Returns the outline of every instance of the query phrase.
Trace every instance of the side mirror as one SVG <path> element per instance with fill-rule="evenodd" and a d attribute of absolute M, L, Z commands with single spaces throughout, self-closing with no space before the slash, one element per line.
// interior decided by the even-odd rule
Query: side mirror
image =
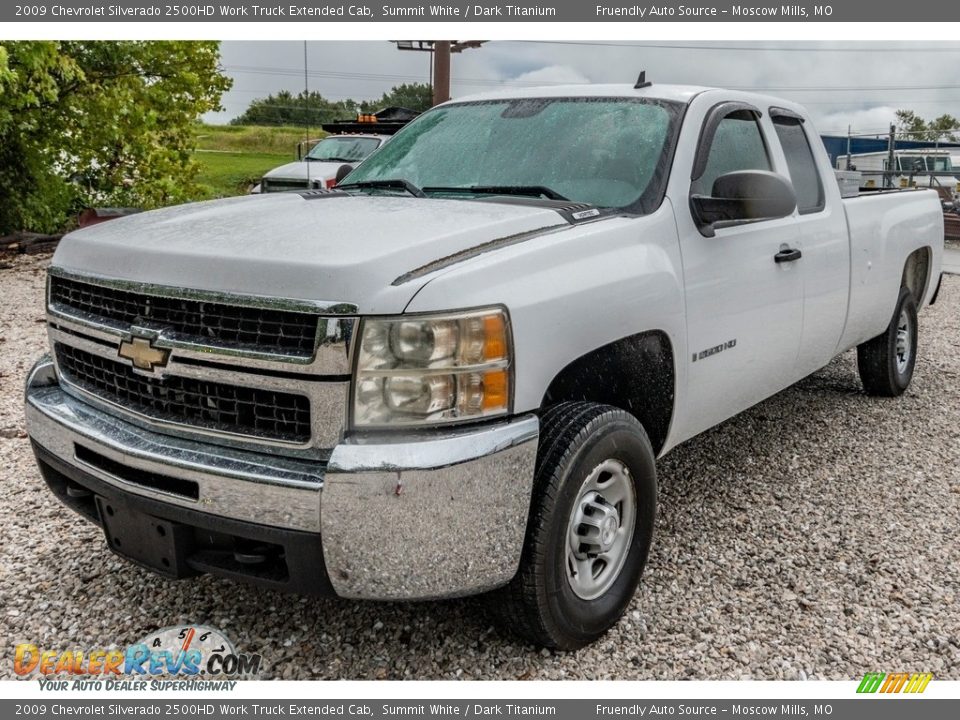
<path fill-rule="evenodd" d="M 343 179 L 353 171 L 354 167 L 348 164 L 344 164 L 339 167 L 336 172 L 335 177 L 335 184 L 339 184 Z"/>
<path fill-rule="evenodd" d="M 701 233 L 706 237 L 712 237 L 716 228 L 748 222 L 780 218 L 790 215 L 796 207 L 796 197 L 791 182 L 779 174 L 767 171 L 747 170 L 728 173 L 717 178 L 714 183 L 711 196 L 691 195 L 690 202 L 692 215 Z"/>

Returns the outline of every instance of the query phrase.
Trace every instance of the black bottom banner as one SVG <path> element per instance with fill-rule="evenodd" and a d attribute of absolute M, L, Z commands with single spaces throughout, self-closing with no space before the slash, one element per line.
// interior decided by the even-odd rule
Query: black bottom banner
<path fill-rule="evenodd" d="M 443 720 L 454 718 L 552 717 L 562 720 L 601 720 L 609 718 L 716 717 L 770 717 L 792 719 L 821 717 L 833 720 L 940 720 L 960 717 L 960 700 L 909 698 L 872 697 L 835 700 L 655 700 L 470 700 L 236 700 L 149 700 L 0 700 L 0 718 L 27 717 L 31 718 L 157 716 L 220 719 L 242 717 L 360 717 L 375 720 L 402 717 L 421 717 Z"/>

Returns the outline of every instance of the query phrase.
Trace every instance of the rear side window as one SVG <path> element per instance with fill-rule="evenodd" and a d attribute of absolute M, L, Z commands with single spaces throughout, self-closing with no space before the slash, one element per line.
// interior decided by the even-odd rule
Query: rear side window
<path fill-rule="evenodd" d="M 711 144 L 704 172 L 694 183 L 692 190 L 695 194 L 710 195 L 715 179 L 727 173 L 744 170 L 771 170 L 772 168 L 760 128 L 755 116 L 752 112 L 739 110 L 729 114 L 719 122 Z"/>
<path fill-rule="evenodd" d="M 825 205 L 824 191 L 822 183 L 809 142 L 800 119 L 787 116 L 775 116 L 773 119 L 775 128 L 786 158 L 790 175 L 797 198 L 798 210 L 800 214 L 808 214 L 818 212 L 824 209 Z"/>

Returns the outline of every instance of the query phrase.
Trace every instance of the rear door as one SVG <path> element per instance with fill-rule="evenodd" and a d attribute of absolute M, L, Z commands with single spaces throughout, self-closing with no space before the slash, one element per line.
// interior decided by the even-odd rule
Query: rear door
<path fill-rule="evenodd" d="M 775 262 L 774 256 L 797 243 L 797 228 L 793 216 L 716 229 L 714 237 L 705 237 L 696 227 L 688 205 L 674 207 L 680 233 L 688 328 L 688 370 L 687 401 L 691 411 L 684 413 L 686 436 L 693 435 L 760 401 L 795 381 L 803 318 L 803 287 L 799 262 Z M 711 194 L 714 180 L 724 173 L 740 170 L 776 170 L 783 157 L 775 153 L 777 140 L 770 121 L 758 109 L 742 102 L 726 102 L 715 106 L 705 115 L 692 168 L 687 167 L 690 194 Z"/>
<path fill-rule="evenodd" d="M 839 188 L 833 177 L 825 151 L 817 155 L 814 151 L 819 139 L 802 116 L 789 110 L 771 107 L 769 113 L 797 198 L 797 214 L 794 220 L 798 233 L 794 244 L 802 253 L 802 259 L 796 263 L 803 278 L 803 323 L 797 367 L 797 377 L 803 377 L 828 363 L 837 350 L 846 319 L 850 268 L 850 255 L 847 224 L 840 200 Z"/>

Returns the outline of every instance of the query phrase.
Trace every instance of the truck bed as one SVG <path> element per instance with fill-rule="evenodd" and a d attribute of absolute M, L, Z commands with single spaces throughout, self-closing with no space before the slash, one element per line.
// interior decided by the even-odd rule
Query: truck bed
<path fill-rule="evenodd" d="M 903 271 L 903 259 L 909 257 L 918 248 L 929 245 L 933 247 L 933 256 L 926 259 L 932 269 L 928 274 L 931 279 L 918 301 L 920 308 L 929 301 L 939 275 L 943 249 L 943 215 L 939 197 L 935 191 L 915 189 L 888 189 L 864 193 L 841 201 L 846 215 L 850 242 L 850 296 L 847 322 L 841 343 L 843 348 L 852 347 L 878 334 L 888 323 L 894 306 Z"/>

